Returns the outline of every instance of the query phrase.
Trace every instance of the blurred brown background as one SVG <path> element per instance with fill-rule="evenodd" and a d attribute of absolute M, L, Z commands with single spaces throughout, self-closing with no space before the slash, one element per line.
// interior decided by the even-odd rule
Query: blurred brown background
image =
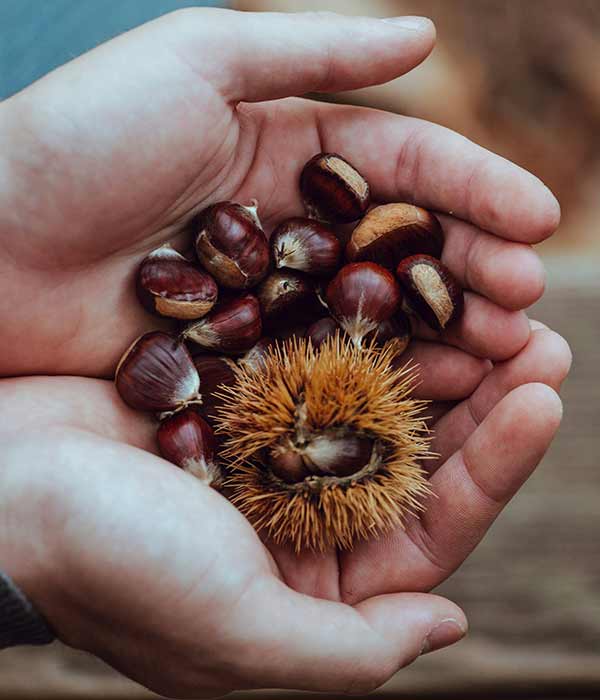
<path fill-rule="evenodd" d="M 411 74 L 385 86 L 344 95 L 342 99 L 421 117 L 446 125 L 533 171 L 555 191 L 563 207 L 563 221 L 558 235 L 540 248 L 548 267 L 548 292 L 531 314 L 567 336 L 575 356 L 572 374 L 564 389 L 565 419 L 557 440 L 541 466 L 467 563 L 439 590 L 462 605 L 470 618 L 471 634 L 455 648 L 425 657 L 393 679 L 379 694 L 397 698 L 590 698 L 600 698 L 600 445 L 598 422 L 600 399 L 600 134 L 600 0 L 416 0 L 312 2 L 296 0 L 279 2 L 238 2 L 242 9 L 277 10 L 329 9 L 345 13 L 378 15 L 421 14 L 434 18 L 438 29 L 438 46 L 429 60 Z M 0 655 L 0 697 L 138 697 L 147 695 L 92 658 L 55 645 L 48 649 L 13 650 Z M 277 693 L 257 693 L 255 697 L 281 696 Z"/>

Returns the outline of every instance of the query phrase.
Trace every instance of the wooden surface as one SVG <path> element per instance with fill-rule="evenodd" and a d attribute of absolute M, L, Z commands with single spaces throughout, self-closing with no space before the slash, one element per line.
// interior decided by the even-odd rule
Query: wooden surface
<path fill-rule="evenodd" d="M 580 697 L 599 698 L 600 692 L 600 433 L 598 421 L 600 410 L 600 278 L 597 271 L 599 258 L 569 260 L 549 260 L 549 288 L 545 298 L 533 311 L 533 315 L 558 330 L 570 340 L 575 357 L 572 375 L 564 387 L 565 417 L 558 438 L 539 469 L 499 519 L 476 552 L 455 575 L 438 590 L 464 606 L 471 623 L 470 636 L 454 648 L 422 658 L 391 681 L 379 694 L 397 698 L 491 698 Z M 146 697 L 146 693 L 91 657 L 56 645 L 49 648 L 11 650 L 0 654 L 0 698 L 51 697 Z M 281 693 L 258 693 L 253 696 L 280 697 Z M 570 280 L 564 270 L 577 271 Z"/>

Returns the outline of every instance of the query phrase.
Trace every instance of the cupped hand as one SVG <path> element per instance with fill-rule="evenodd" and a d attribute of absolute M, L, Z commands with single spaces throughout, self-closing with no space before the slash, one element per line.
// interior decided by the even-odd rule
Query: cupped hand
<path fill-rule="evenodd" d="M 139 308 L 133 290 L 134 269 L 147 251 L 168 240 L 183 249 L 189 242 L 188 222 L 195 212 L 216 200 L 258 201 L 266 228 L 301 210 L 296 178 L 303 163 L 318 150 L 340 152 L 365 173 L 377 201 L 411 201 L 439 212 L 446 238 L 444 260 L 466 288 L 466 311 L 459 324 L 438 337 L 421 327 L 408 352 L 421 366 L 420 396 L 433 400 L 434 448 L 441 456 L 430 470 L 435 499 L 405 529 L 357 546 L 352 552 L 297 556 L 260 539 L 226 500 L 140 448 L 154 451 L 153 425 L 121 404 L 110 382 L 94 379 L 20 379 L 1 382 L 1 394 L 11 399 L 7 435 L 13 465 L 36 464 L 39 514 L 49 526 L 31 555 L 57 584 L 41 590 L 34 566 L 21 572 L 12 553 L 13 571 L 67 642 L 89 649 L 155 690 L 172 694 L 214 693 L 235 687 L 282 686 L 330 690 L 372 688 L 418 654 L 432 629 L 431 647 L 458 637 L 466 624 L 461 612 L 448 601 L 424 594 L 456 569 L 543 455 L 561 419 L 557 391 L 571 361 L 563 340 L 544 327 L 531 328 L 523 310 L 542 295 L 544 270 L 530 246 L 552 234 L 560 217 L 557 202 L 536 178 L 440 126 L 371 110 L 286 97 L 312 91 L 338 91 L 386 81 L 417 65 L 432 50 L 433 26 L 424 20 L 383 21 L 326 14 L 259 15 L 197 9 L 176 13 L 121 37 L 62 68 L 0 106 L 0 267 L 3 283 L 0 311 L 3 342 L 0 373 L 7 375 L 42 373 L 108 376 L 132 337 L 159 324 Z M 4 473 L 18 492 L 27 480 L 17 465 Z M 68 581 L 46 561 L 45 552 L 58 550 Z"/>
<path fill-rule="evenodd" d="M 155 421 L 127 409 L 108 380 L 68 377 L 7 379 L 0 381 L 3 457 L 0 486 L 3 527 L 0 537 L 0 563 L 35 602 L 65 643 L 94 653 L 131 678 L 162 694 L 186 697 L 212 696 L 243 687 L 278 687 L 355 692 L 372 690 L 422 653 L 457 641 L 467 629 L 463 613 L 452 602 L 426 593 L 453 572 L 482 537 L 489 525 L 543 456 L 560 422 L 561 406 L 556 393 L 568 369 L 569 353 L 565 341 L 541 324 L 534 324 L 530 342 L 517 356 L 493 368 L 467 398 L 449 408 L 435 403 L 435 448 L 441 456 L 431 468 L 434 497 L 420 518 L 412 518 L 403 530 L 357 544 L 353 551 L 295 555 L 291 550 L 260 539 L 249 524 L 226 499 L 191 476 L 155 456 Z"/>
<path fill-rule="evenodd" d="M 190 475 L 153 455 L 155 424 L 124 406 L 110 381 L 75 377 L 6 379 L 0 382 L 0 410 L 6 417 L 0 429 L 4 455 L 0 472 L 0 507 L 3 525 L 0 534 L 0 566 L 21 586 L 65 643 L 94 653 L 131 678 L 161 694 L 178 697 L 213 697 L 237 688 L 272 687 L 344 692 L 370 691 L 423 652 L 455 642 L 467 630 L 464 615 L 453 603 L 437 596 L 409 592 L 372 596 L 354 605 L 303 594 L 287 584 L 287 564 L 278 565 L 244 517 L 225 498 Z M 337 583 L 328 572 L 330 590 Z"/>
<path fill-rule="evenodd" d="M 441 340 L 479 357 L 504 360 L 526 345 L 530 327 L 520 310 L 539 297 L 544 283 L 542 267 L 529 246 L 553 233 L 560 213 L 554 197 L 535 177 L 443 128 L 417 120 L 366 109 L 285 97 L 313 91 L 339 91 L 387 81 L 418 65 L 432 49 L 435 31 L 428 20 L 400 18 L 392 21 L 328 14 L 257 14 L 196 8 L 174 13 L 113 40 L 54 72 L 0 106 L 0 274 L 3 292 L 0 301 L 3 352 L 0 358 L 0 376 L 45 373 L 111 376 L 119 356 L 135 336 L 158 323 L 141 309 L 134 296 L 134 273 L 144 254 L 167 240 L 185 249 L 191 241 L 186 227 L 194 213 L 217 200 L 257 201 L 267 231 L 282 218 L 302 212 L 297 183 L 302 164 L 318 151 L 341 152 L 366 175 L 377 201 L 410 201 L 453 216 L 445 218 L 447 240 L 444 256 L 468 290 L 464 322 Z"/>

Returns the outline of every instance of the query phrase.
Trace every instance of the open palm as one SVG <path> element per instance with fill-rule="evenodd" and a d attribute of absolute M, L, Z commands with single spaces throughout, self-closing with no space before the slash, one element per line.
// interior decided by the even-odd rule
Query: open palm
<path fill-rule="evenodd" d="M 91 641 L 84 631 L 99 610 L 75 619 L 63 600 L 78 600 L 75 590 L 58 594 L 66 641 L 94 650 L 134 677 L 160 689 L 153 654 L 128 652 L 145 632 L 149 613 L 157 618 L 150 630 L 164 629 L 163 608 L 173 628 L 173 657 L 198 633 L 188 611 L 229 641 L 245 627 L 243 614 L 234 621 L 224 613 L 243 599 L 261 623 L 243 651 L 249 666 L 220 658 L 180 687 L 228 687 L 216 676 L 229 670 L 232 687 L 275 684 L 324 689 L 323 672 L 328 667 L 330 688 L 373 686 L 419 652 L 421 641 L 442 606 L 454 619 L 463 618 L 446 600 L 398 592 L 431 590 L 460 564 L 544 453 L 560 421 L 560 402 L 556 394 L 571 361 L 565 342 L 543 326 L 533 329 L 522 311 L 543 293 L 543 268 L 530 246 L 552 234 L 558 222 L 559 206 L 536 178 L 439 126 L 375 111 L 286 97 L 311 91 L 337 91 L 390 80 L 420 62 L 433 47 L 432 26 L 323 15 L 244 15 L 222 11 L 192 10 L 173 14 L 122 37 L 69 64 L 0 106 L 2 205 L 0 209 L 0 272 L 3 283 L 0 310 L 4 348 L 0 365 L 2 375 L 73 374 L 91 378 L 5 380 L 0 385 L 0 400 L 10 405 L 9 435 L 32 433 L 22 418 L 34 409 L 46 431 L 28 442 L 26 461 L 39 462 L 39 454 L 60 455 L 61 485 L 73 491 L 62 546 L 72 569 L 87 582 L 86 600 L 106 601 L 107 574 L 122 576 L 123 586 L 112 594 L 113 611 Z M 183 250 L 189 243 L 188 223 L 193 213 L 217 200 L 257 201 L 266 230 L 283 218 L 302 212 L 296 182 L 301 165 L 317 151 L 339 152 L 359 167 L 379 201 L 411 201 L 438 211 L 446 236 L 444 260 L 467 289 L 465 315 L 457 326 L 438 337 L 422 327 L 407 353 L 421 365 L 420 396 L 434 401 L 436 464 L 431 473 L 435 494 L 424 516 L 409 523 L 407 529 L 357 546 L 353 552 L 296 555 L 266 542 L 271 558 L 247 523 L 223 498 L 135 446 L 154 451 L 153 425 L 122 405 L 109 382 L 93 378 L 110 376 L 122 351 L 138 333 L 158 325 L 135 302 L 132 279 L 143 255 L 167 239 Z M 303 655 L 285 658 L 292 632 L 302 638 Z M 356 644 L 371 631 L 371 657 L 360 662 Z M 272 649 L 267 672 L 256 674 L 256 655 Z M 403 654 L 380 650 L 384 637 L 403 647 Z M 396 629 L 393 612 L 411 631 Z M 126 626 L 129 635 L 117 636 L 115 626 Z M 50 618 L 52 603 L 39 593 Z M 334 630 L 344 627 L 344 647 Z M 79 546 L 81 531 L 90 536 Z"/>

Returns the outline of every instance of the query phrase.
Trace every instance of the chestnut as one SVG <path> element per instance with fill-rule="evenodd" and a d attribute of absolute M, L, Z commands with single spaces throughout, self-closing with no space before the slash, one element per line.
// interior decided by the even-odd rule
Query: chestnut
<path fill-rule="evenodd" d="M 374 446 L 373 440 L 368 437 L 344 431 L 334 431 L 310 436 L 296 444 L 289 440 L 283 441 L 269 450 L 267 462 L 269 468 L 274 475 L 286 483 L 297 483 L 312 475 L 339 477 L 351 476 L 369 464 Z"/>
<path fill-rule="evenodd" d="M 416 255 L 404 259 L 399 264 L 397 270 L 397 276 L 407 301 L 414 312 L 420 316 L 433 330 L 441 331 L 458 318 L 462 313 L 464 305 L 464 297 L 462 288 L 447 267 L 437 259 L 427 255 Z"/>
<path fill-rule="evenodd" d="M 307 477 L 311 475 L 303 460 L 302 454 L 291 445 L 278 445 L 269 451 L 267 462 L 269 469 L 276 477 L 289 484 L 301 482 Z"/>
<path fill-rule="evenodd" d="M 216 451 L 217 443 L 212 429 L 196 411 L 187 409 L 169 417 L 162 422 L 157 431 L 157 439 L 160 453 L 164 458 L 203 481 L 208 485 L 216 487 L 220 486 L 222 477 L 220 469 L 216 461 Z"/>
<path fill-rule="evenodd" d="M 231 359 L 212 354 L 199 354 L 192 359 L 200 378 L 200 388 L 202 399 L 201 405 L 197 409 L 211 424 L 217 419 L 217 410 L 222 404 L 222 399 L 217 395 L 220 387 L 233 385 L 236 381 L 235 364 Z"/>
<path fill-rule="evenodd" d="M 300 177 L 300 189 L 305 206 L 309 216 L 334 223 L 346 223 L 354 221 L 364 215 L 370 203 L 370 188 L 364 177 L 346 160 L 342 156 L 332 153 L 319 153 L 310 159 L 303 168 Z"/>
<path fill-rule="evenodd" d="M 386 343 L 393 340 L 396 344 L 396 350 L 398 354 L 402 353 L 408 346 L 412 337 L 412 328 L 409 316 L 402 310 L 398 310 L 393 316 L 380 323 L 376 329 L 367 335 L 367 340 L 374 340 L 377 345 L 382 346 Z"/>
<path fill-rule="evenodd" d="M 257 216 L 256 206 L 246 207 L 230 201 L 224 201 L 212 205 L 199 214 L 195 222 L 196 236 L 195 245 L 198 258 L 206 270 L 224 287 L 241 290 L 254 286 L 266 275 L 270 264 L 268 243 Z"/>
<path fill-rule="evenodd" d="M 319 435 L 310 440 L 303 449 L 304 462 L 313 473 L 343 477 L 352 475 L 367 465 L 370 461 L 374 445 L 373 441 L 369 438 L 350 433 L 344 434 L 337 434 L 333 433 Z"/>
<path fill-rule="evenodd" d="M 186 320 L 200 318 L 210 311 L 217 299 L 218 289 L 216 282 L 209 274 L 197 268 L 173 248 L 168 243 L 152 252 L 143 260 L 138 271 L 136 288 L 139 300 L 147 310 L 160 316 Z"/>
<path fill-rule="evenodd" d="M 204 348 L 228 354 L 242 353 L 252 347 L 261 336 L 262 326 L 259 303 L 256 297 L 250 294 L 246 294 L 241 297 L 230 299 L 219 304 L 205 317 L 187 327 L 182 334 L 184 339 L 192 341 Z"/>
<path fill-rule="evenodd" d="M 368 262 L 346 264 L 329 284 L 326 291 L 326 301 L 332 314 L 354 343 L 360 346 L 366 335 L 376 330 L 381 322 L 390 318 L 398 310 L 401 300 L 401 293 L 397 282 L 388 270 L 374 263 Z"/>
<path fill-rule="evenodd" d="M 269 353 L 270 349 L 275 347 L 275 340 L 266 336 L 263 337 L 241 357 L 237 361 L 238 365 L 248 368 L 255 372 L 263 370 L 265 366 L 265 361 Z"/>
<path fill-rule="evenodd" d="M 442 229 L 436 217 L 424 209 L 411 204 L 397 203 L 377 206 L 368 212 L 355 228 L 346 247 L 346 257 L 351 261 L 369 260 L 393 270 L 401 259 L 417 254 L 426 254 L 437 258 L 441 257 L 444 240 Z"/>
<path fill-rule="evenodd" d="M 199 401 L 200 380 L 190 354 L 185 345 L 172 335 L 157 330 L 145 334 L 136 339 L 123 355 L 117 367 L 115 377 L 116 388 L 121 397 L 130 407 L 142 411 L 164 412 L 176 410 L 190 403 Z"/>
<path fill-rule="evenodd" d="M 335 336 L 336 332 L 340 332 L 340 328 L 337 322 L 332 317 L 328 316 L 320 319 L 311 324 L 306 331 L 305 337 L 311 340 L 312 343 L 315 348 L 319 348 L 324 343 L 327 338 Z"/>
<path fill-rule="evenodd" d="M 256 292 L 260 305 L 264 325 L 268 328 L 296 325 L 314 316 L 318 307 L 318 302 L 314 286 L 310 279 L 301 273 L 291 270 L 282 269 L 274 271 L 261 283 Z"/>
<path fill-rule="evenodd" d="M 335 273 L 339 267 L 341 252 L 341 244 L 334 232 L 328 225 L 311 219 L 296 217 L 287 220 L 279 224 L 272 234 L 270 242 L 274 261 L 276 268 L 289 268 L 317 276 L 329 276 Z"/>

